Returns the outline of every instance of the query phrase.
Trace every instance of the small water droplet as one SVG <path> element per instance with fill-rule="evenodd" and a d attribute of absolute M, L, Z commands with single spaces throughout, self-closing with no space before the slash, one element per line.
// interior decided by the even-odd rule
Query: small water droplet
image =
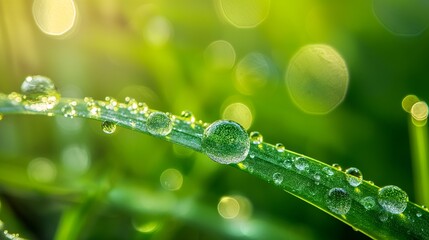
<path fill-rule="evenodd" d="M 116 130 L 116 123 L 108 121 L 104 121 L 101 126 L 104 133 L 109 134 L 111 134 L 115 132 Z"/>
<path fill-rule="evenodd" d="M 139 103 L 133 98 L 127 97 L 125 98 L 126 106 L 127 110 L 132 114 L 137 114 L 139 111 Z"/>
<path fill-rule="evenodd" d="M 344 189 L 340 188 L 333 188 L 328 192 L 327 199 L 327 207 L 333 212 L 337 214 L 343 215 L 348 213 L 351 207 L 351 199 L 349 195 Z"/>
<path fill-rule="evenodd" d="M 324 167 L 322 170 L 327 174 L 325 175 L 332 176 L 334 174 L 333 170 L 329 167 Z"/>
<path fill-rule="evenodd" d="M 260 132 L 254 131 L 250 133 L 250 139 L 253 144 L 261 144 L 263 142 L 263 138 L 262 134 L 258 133 Z"/>
<path fill-rule="evenodd" d="M 118 105 L 118 101 L 114 98 L 108 96 L 106 97 L 105 98 L 106 104 L 105 108 L 109 110 L 117 111 L 119 109 Z"/>
<path fill-rule="evenodd" d="M 375 205 L 376 203 L 374 198 L 370 196 L 367 196 L 360 200 L 361 205 L 367 210 L 368 210 L 372 209 Z"/>
<path fill-rule="evenodd" d="M 381 212 L 380 213 L 379 218 L 381 222 L 386 222 L 388 220 L 389 216 L 387 212 L 383 211 Z"/>
<path fill-rule="evenodd" d="M 422 213 L 421 212 L 417 212 L 416 215 L 417 217 L 421 217 L 422 215 Z"/>
<path fill-rule="evenodd" d="M 13 102 L 11 103 L 17 104 L 22 102 L 22 100 L 23 96 L 20 94 L 16 92 L 10 92 L 12 93 L 8 94 L 8 99 L 9 99 Z"/>
<path fill-rule="evenodd" d="M 21 86 L 21 91 L 23 95 L 22 97 L 25 108 L 30 110 L 37 111 L 46 111 L 51 109 L 55 107 L 58 103 L 60 99 L 60 94 L 57 92 L 53 83 L 49 78 L 42 76 L 28 76 L 24 81 Z"/>
<path fill-rule="evenodd" d="M 84 100 L 85 104 L 86 102 L 87 109 L 89 113 L 90 116 L 99 117 L 100 115 L 101 110 L 100 107 L 98 107 L 96 103 L 93 99 L 89 97 L 85 97 Z"/>
<path fill-rule="evenodd" d="M 148 132 L 154 135 L 159 136 L 165 136 L 169 134 L 172 131 L 173 127 L 173 122 L 171 118 L 165 113 L 161 112 L 152 112 L 149 116 L 147 120 L 147 126 Z"/>
<path fill-rule="evenodd" d="M 189 124 L 191 124 L 195 123 L 195 118 L 193 114 L 192 113 L 192 112 L 186 110 L 181 112 L 181 117 L 185 119 L 184 120 Z"/>
<path fill-rule="evenodd" d="M 61 112 L 63 113 L 64 117 L 72 118 L 77 116 L 77 112 L 75 108 L 75 106 L 78 104 L 74 101 L 71 102 L 67 104 L 62 107 Z"/>
<path fill-rule="evenodd" d="M 408 195 L 403 190 L 396 186 L 390 185 L 379 189 L 378 194 L 378 203 L 387 211 L 394 214 L 400 214 L 406 209 L 408 200 Z"/>
<path fill-rule="evenodd" d="M 202 147 L 202 151 L 209 156 L 209 158 L 219 163 L 225 164 L 238 163 L 242 161 L 247 157 L 250 147 L 250 143 L 249 138 L 246 132 L 242 126 L 235 122 L 227 120 L 218 120 L 206 128 L 204 132 L 201 145 Z"/>
<path fill-rule="evenodd" d="M 301 157 L 297 157 L 294 162 L 294 164 L 297 169 L 301 171 L 305 170 L 308 166 L 307 160 L 305 158 Z"/>
<path fill-rule="evenodd" d="M 352 167 L 345 170 L 346 175 L 347 173 L 346 178 L 347 180 L 351 186 L 355 187 L 359 186 L 362 182 L 363 178 L 363 176 L 361 172 L 358 168 Z"/>
<path fill-rule="evenodd" d="M 342 171 L 342 169 L 341 165 L 340 165 L 336 163 L 335 163 L 331 165 L 333 166 L 332 167 L 340 171 Z"/>
<path fill-rule="evenodd" d="M 280 185 L 283 181 L 283 177 L 282 174 L 278 173 L 274 173 L 273 176 L 273 180 L 276 185 Z"/>
<path fill-rule="evenodd" d="M 138 113 L 141 114 L 146 114 L 148 112 L 149 108 L 147 104 L 142 102 L 139 102 L 138 105 Z"/>
<path fill-rule="evenodd" d="M 315 181 L 317 185 L 321 179 L 321 177 L 319 173 L 315 173 L 313 176 L 313 177 Z"/>
<path fill-rule="evenodd" d="M 249 154 L 249 156 L 252 160 L 255 156 L 254 154 Z"/>
<path fill-rule="evenodd" d="M 284 160 L 283 164 L 287 169 L 291 169 L 292 167 L 292 163 L 293 163 L 291 159 L 287 159 L 285 160 Z"/>
<path fill-rule="evenodd" d="M 279 152 L 284 152 L 285 150 L 285 146 L 281 143 L 277 143 L 275 146 L 276 150 Z"/>
<path fill-rule="evenodd" d="M 420 206 L 426 211 L 428 211 L 428 208 L 424 205 Z"/>

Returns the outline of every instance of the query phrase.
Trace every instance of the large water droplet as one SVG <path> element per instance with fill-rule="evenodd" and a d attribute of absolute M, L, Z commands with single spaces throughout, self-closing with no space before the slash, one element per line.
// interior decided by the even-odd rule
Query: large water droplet
<path fill-rule="evenodd" d="M 334 213 L 342 215 L 347 214 L 351 207 L 351 199 L 349 195 L 344 189 L 340 188 L 333 188 L 328 192 L 327 199 L 327 207 Z"/>
<path fill-rule="evenodd" d="M 373 197 L 369 196 L 367 196 L 360 200 L 361 205 L 367 210 L 368 210 L 372 209 L 375 205 L 376 203 Z"/>
<path fill-rule="evenodd" d="M 116 123 L 108 121 L 104 121 L 101 126 L 104 133 L 109 134 L 111 134 L 115 132 L 116 130 Z"/>
<path fill-rule="evenodd" d="M 406 209 L 408 200 L 408 195 L 403 190 L 396 186 L 390 185 L 379 189 L 378 194 L 378 201 L 381 206 L 387 211 L 394 214 L 400 214 Z"/>
<path fill-rule="evenodd" d="M 21 86 L 21 91 L 23 95 L 24 102 L 24 108 L 35 111 L 44 111 L 49 110 L 55 107 L 58 103 L 60 99 L 60 94 L 57 92 L 53 83 L 49 78 L 42 76 L 28 76 L 24 81 Z"/>
<path fill-rule="evenodd" d="M 356 168 L 352 167 L 345 170 L 346 175 L 347 173 L 346 178 L 347 180 L 351 186 L 355 187 L 359 186 L 362 182 L 363 178 L 363 176 L 360 170 Z"/>
<path fill-rule="evenodd" d="M 253 144 L 259 144 L 263 142 L 263 138 L 262 134 L 258 133 L 260 132 L 254 131 L 250 133 L 250 140 L 251 140 Z"/>
<path fill-rule="evenodd" d="M 201 143 L 203 152 L 209 156 L 213 160 L 219 163 L 225 164 L 238 163 L 244 160 L 247 156 L 249 151 L 250 145 L 250 141 L 248 136 L 246 132 L 243 127 L 235 122 L 227 120 L 220 120 L 213 123 L 205 129 Z"/>
<path fill-rule="evenodd" d="M 281 173 L 274 173 L 273 176 L 273 180 L 276 185 L 280 185 L 283 181 L 283 177 Z"/>
<path fill-rule="evenodd" d="M 165 136 L 169 134 L 172 131 L 173 127 L 173 122 L 171 118 L 165 113 L 161 112 L 152 112 L 149 116 L 147 120 L 147 130 L 152 134 L 158 136 Z"/>

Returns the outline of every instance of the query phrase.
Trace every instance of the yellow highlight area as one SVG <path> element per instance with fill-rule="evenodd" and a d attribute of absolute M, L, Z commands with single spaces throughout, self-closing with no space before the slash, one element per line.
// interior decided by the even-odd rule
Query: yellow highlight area
<path fill-rule="evenodd" d="M 417 96 L 413 95 L 407 95 L 402 101 L 402 107 L 406 112 L 411 113 L 411 109 L 415 103 L 416 103 L 420 100 L 419 99 Z"/>
<path fill-rule="evenodd" d="M 428 115 L 428 106 L 425 101 L 420 101 L 414 104 L 413 105 L 411 109 L 411 114 L 414 119 L 419 121 L 423 121 L 427 119 Z"/>
<path fill-rule="evenodd" d="M 286 84 L 290 95 L 295 104 L 305 112 L 313 114 L 325 114 L 331 111 L 335 108 L 342 102 L 346 95 L 348 87 L 349 77 L 347 66 L 343 58 L 335 49 L 330 46 L 322 44 L 316 44 L 314 45 L 307 45 L 301 48 L 292 58 L 288 67 L 285 78 Z"/>
<path fill-rule="evenodd" d="M 253 116 L 251 111 L 249 107 L 242 103 L 238 102 L 228 105 L 224 110 L 222 116 L 223 119 L 232 120 L 238 123 L 246 129 L 246 130 L 249 129 L 252 124 L 253 120 Z"/>
<path fill-rule="evenodd" d="M 157 230 L 158 229 L 160 224 L 156 221 L 142 222 L 136 219 L 133 219 L 132 222 L 133 226 L 138 232 L 145 233 L 151 233 Z"/>
<path fill-rule="evenodd" d="M 240 211 L 240 205 L 239 203 L 235 198 L 227 196 L 225 196 L 221 198 L 218 204 L 218 212 L 223 218 L 228 219 L 233 219 L 237 217 Z"/>
<path fill-rule="evenodd" d="M 253 28 L 257 26 L 265 20 L 269 14 L 270 8 L 270 0 L 217 0 L 216 3 L 221 16 L 228 22 L 232 25 L 238 28 Z"/>
<path fill-rule="evenodd" d="M 58 36 L 63 35 L 70 31 L 73 27 L 76 21 L 77 15 L 77 10 L 75 4 L 73 0 L 34 0 L 33 5 L 33 16 L 36 23 L 42 32 L 48 35 Z"/>

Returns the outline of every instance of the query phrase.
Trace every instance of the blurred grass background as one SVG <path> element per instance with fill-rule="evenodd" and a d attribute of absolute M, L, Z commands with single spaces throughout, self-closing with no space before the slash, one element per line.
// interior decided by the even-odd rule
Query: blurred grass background
<path fill-rule="evenodd" d="M 220 1 L 185 0 L 181 1 L 106 0 L 73 2 L 77 8 L 76 22 L 70 31 L 60 36 L 47 35 L 34 19 L 33 2 L 21 0 L 0 0 L 0 92 L 18 91 L 25 76 L 38 74 L 50 77 L 64 97 L 92 97 L 99 100 L 109 95 L 122 101 L 127 96 L 146 102 L 152 108 L 176 114 L 188 109 L 199 119 L 209 122 L 222 118 L 230 103 L 241 103 L 247 107 L 249 131 L 260 131 L 268 143 L 281 142 L 289 149 L 331 164 L 338 163 L 345 168 L 352 166 L 360 168 L 365 178 L 380 186 L 394 184 L 406 190 L 411 200 L 415 202 L 408 128 L 409 117 L 401 107 L 401 101 L 408 94 L 414 94 L 427 101 L 429 97 L 429 33 L 424 31 L 428 21 L 412 8 L 404 18 L 414 20 L 403 24 L 402 18 L 395 19 L 395 8 L 383 5 L 382 0 L 353 2 L 308 0 L 300 1 L 250 1 L 241 9 L 242 1 L 234 1 L 238 20 L 257 14 L 269 2 L 268 14 L 258 26 L 243 29 L 227 21 Z M 319 210 L 271 185 L 233 168 L 214 163 L 205 156 L 145 135 L 122 129 L 111 135 L 104 134 L 98 122 L 86 120 L 29 116 L 6 116 L 0 123 L 0 219 L 5 223 L 4 228 L 25 238 L 38 239 L 52 239 L 58 228 L 65 232 L 74 231 L 82 239 L 217 239 L 253 238 L 261 239 L 265 236 L 282 239 L 358 239 L 364 236 Z M 317 43 L 330 45 L 340 53 L 347 65 L 350 79 L 346 99 L 335 109 L 326 115 L 311 115 L 300 110 L 290 98 L 285 82 L 285 73 L 292 56 L 303 46 Z M 234 219 L 225 219 L 219 214 L 218 204 L 223 195 L 246 199 L 241 204 L 242 214 Z M 251 53 L 264 57 L 252 62 L 249 76 L 256 76 L 257 81 L 243 87 L 237 78 L 237 69 L 243 59 Z M 180 171 L 166 180 L 160 177 L 165 170 L 173 168 Z M 222 39 L 223 47 L 210 49 L 211 43 Z M 374 9 L 376 1 L 388 12 L 381 14 Z M 383 23 L 383 14 L 394 17 Z M 397 33 L 397 29 L 407 32 L 407 37 Z"/>

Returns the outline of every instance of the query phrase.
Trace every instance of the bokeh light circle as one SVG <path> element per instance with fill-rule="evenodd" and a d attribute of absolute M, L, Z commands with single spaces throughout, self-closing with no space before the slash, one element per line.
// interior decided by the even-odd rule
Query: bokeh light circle
<path fill-rule="evenodd" d="M 339 105 L 345 97 L 348 88 L 349 76 L 346 64 L 341 55 L 334 49 L 328 45 L 318 44 L 313 45 L 307 45 L 303 47 L 292 57 L 287 70 L 285 78 L 286 84 L 291 97 L 295 104 L 305 112 L 313 114 L 325 114 L 331 111 Z"/>
<path fill-rule="evenodd" d="M 227 22 L 238 28 L 252 28 L 257 26 L 265 20 L 269 14 L 270 8 L 270 0 L 218 0 L 219 7 L 222 15 Z"/>
<path fill-rule="evenodd" d="M 34 19 L 37 25 L 42 32 L 48 35 L 57 36 L 64 35 L 72 29 L 75 24 L 77 16 L 77 11 L 74 0 L 34 0 L 32 10 Z"/>

